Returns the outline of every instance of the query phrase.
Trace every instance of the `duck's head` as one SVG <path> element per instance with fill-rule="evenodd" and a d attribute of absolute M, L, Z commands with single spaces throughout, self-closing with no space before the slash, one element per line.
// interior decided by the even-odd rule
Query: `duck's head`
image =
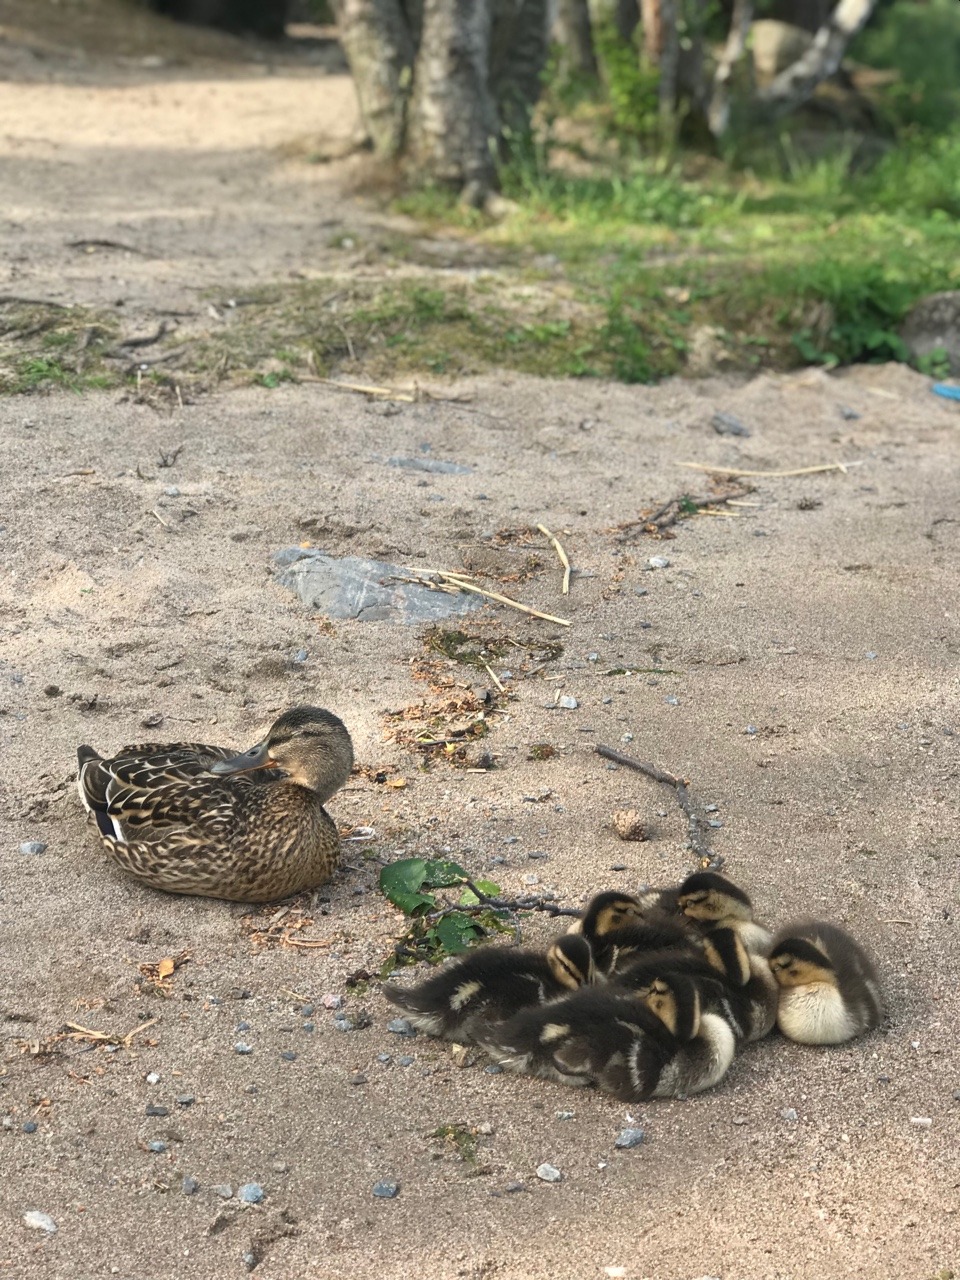
<path fill-rule="evenodd" d="M 692 1039 L 700 1029 L 701 1009 L 700 992 L 696 983 L 684 975 L 668 974 L 654 979 L 641 994 L 642 1001 L 660 1020 L 677 1040 L 686 1042 Z"/>
<path fill-rule="evenodd" d="M 710 930 L 703 938 L 704 957 L 710 965 L 737 987 L 744 986 L 750 980 L 752 971 L 749 953 L 737 931 L 728 927 L 719 927 Z"/>
<path fill-rule="evenodd" d="M 706 926 L 753 921 L 752 903 L 747 894 L 736 885 L 724 877 L 712 872 L 700 872 L 691 876 L 681 885 L 678 895 L 678 910 L 689 919 Z"/>
<path fill-rule="evenodd" d="M 770 956 L 768 962 L 775 979 L 781 987 L 794 987 L 824 984 L 836 986 L 837 975 L 828 957 L 814 944 L 800 938 L 786 938 L 778 942 Z"/>
<path fill-rule="evenodd" d="M 287 775 L 291 781 L 318 794 L 322 803 L 330 798 L 347 780 L 353 765 L 353 750 L 350 735 L 342 721 L 328 710 L 310 707 L 298 707 L 283 714 L 273 725 L 264 739 L 249 750 L 212 766 L 211 772 L 219 776 L 265 768 L 278 769 Z"/>
<path fill-rule="evenodd" d="M 567 933 L 556 939 L 549 948 L 547 954 L 547 962 L 554 977 L 562 986 L 575 990 L 582 986 L 592 984 L 597 978 L 592 948 L 586 938 L 581 934 Z"/>
<path fill-rule="evenodd" d="M 642 907 L 638 899 L 631 895 L 615 891 L 609 891 L 596 895 L 588 904 L 581 921 L 580 932 L 587 938 L 601 938 L 624 926 L 642 921 L 644 917 Z"/>

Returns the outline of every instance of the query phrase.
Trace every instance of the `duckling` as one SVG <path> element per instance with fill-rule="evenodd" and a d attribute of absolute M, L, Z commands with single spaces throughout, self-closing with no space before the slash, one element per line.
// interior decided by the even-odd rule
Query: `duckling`
<path fill-rule="evenodd" d="M 695 924 L 701 932 L 720 926 L 735 929 L 749 952 L 757 954 L 766 954 L 771 940 L 771 933 L 754 921 L 752 903 L 747 894 L 730 880 L 714 872 L 699 872 L 689 876 L 680 887 L 677 900 L 680 913 Z"/>
<path fill-rule="evenodd" d="M 260 743 L 238 755 L 231 749 L 194 743 L 133 745 L 106 759 L 88 745 L 78 748 L 80 797 L 111 860 L 141 882 L 163 891 L 251 902 L 271 901 L 320 886 L 332 873 L 341 859 L 339 832 L 323 805 L 348 779 L 354 761 L 350 734 L 339 717 L 326 710 L 301 706 L 280 716 Z"/>
<path fill-rule="evenodd" d="M 524 1010 L 505 1022 L 490 1027 L 477 1041 L 500 1065 L 517 1072 L 533 1074 L 575 1087 L 593 1084 L 621 1100 L 630 1102 L 702 1091 L 719 1082 L 734 1056 L 735 1036 L 722 1018 L 701 1011 L 696 984 L 675 976 L 666 992 L 657 991 L 656 1012 L 644 1000 L 612 988 L 583 990 L 541 1008 Z"/>
<path fill-rule="evenodd" d="M 804 921 L 786 926 L 775 938 L 769 960 L 773 975 L 780 988 L 777 1022 L 782 1034 L 803 1044 L 837 1044 L 874 1029 L 883 1016 L 883 1001 L 875 967 L 861 946 L 843 929 L 824 921 Z"/>
<path fill-rule="evenodd" d="M 731 1015 L 731 1024 L 738 1037 L 748 1041 L 760 1040 L 771 1032 L 776 1022 L 779 990 L 766 957 L 749 950 L 738 930 L 730 927 L 715 927 L 705 934 L 703 940 L 704 958 L 725 980 L 726 990 L 725 1003 Z"/>
<path fill-rule="evenodd" d="M 579 930 L 590 942 L 598 970 L 602 973 L 612 973 L 630 962 L 635 955 L 654 949 L 689 946 L 692 940 L 675 916 L 671 919 L 654 907 L 645 910 L 639 900 L 631 895 L 610 891 L 595 896 L 588 904 L 579 925 Z"/>
<path fill-rule="evenodd" d="M 553 942 L 546 953 L 502 947 L 486 946 L 464 955 L 421 984 L 408 989 L 389 982 L 381 988 L 388 999 L 400 1008 L 414 1026 L 432 1035 L 455 1040 L 474 1039 L 485 1023 L 508 1018 L 526 1006 L 543 1003 L 594 981 L 596 975 L 592 951 L 586 939 L 576 934 L 564 934 Z"/>

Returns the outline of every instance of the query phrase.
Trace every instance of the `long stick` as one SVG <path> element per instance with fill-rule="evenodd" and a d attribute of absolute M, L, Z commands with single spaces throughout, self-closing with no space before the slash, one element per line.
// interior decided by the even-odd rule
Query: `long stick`
<path fill-rule="evenodd" d="M 508 606 L 535 617 L 565 626 L 571 626 L 570 621 L 537 610 L 501 594 L 483 589 L 451 573 L 444 573 L 440 576 L 465 591 L 471 592 Z"/>
<path fill-rule="evenodd" d="M 835 463 L 818 465 L 802 468 L 783 470 L 760 470 L 737 468 L 730 468 L 690 462 L 680 462 L 681 466 L 709 473 L 734 477 L 740 476 L 757 477 L 788 477 L 836 471 L 846 474 L 849 466 L 858 465 L 857 463 Z"/>
<path fill-rule="evenodd" d="M 564 574 L 562 584 L 562 594 L 569 594 L 571 570 L 570 562 L 564 549 L 554 534 L 542 524 L 537 524 L 537 529 L 545 535 L 553 546 L 564 569 Z"/>

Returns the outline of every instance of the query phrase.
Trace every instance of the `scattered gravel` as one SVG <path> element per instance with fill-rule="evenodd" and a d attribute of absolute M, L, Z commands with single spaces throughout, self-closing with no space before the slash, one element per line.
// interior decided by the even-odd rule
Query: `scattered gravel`
<path fill-rule="evenodd" d="M 239 1189 L 237 1195 L 242 1202 L 250 1204 L 259 1204 L 265 1197 L 265 1192 L 263 1188 L 259 1183 L 253 1182 L 242 1185 Z"/>
<path fill-rule="evenodd" d="M 372 1191 L 373 1196 L 377 1198 L 395 1198 L 399 1193 L 400 1187 L 398 1183 L 386 1180 L 381 1180 L 374 1184 Z"/>
<path fill-rule="evenodd" d="M 41 1230 L 50 1234 L 56 1233 L 58 1229 L 57 1225 L 49 1214 L 33 1210 L 25 1212 L 22 1219 L 25 1226 L 31 1229 Z"/>
<path fill-rule="evenodd" d="M 643 1129 L 639 1128 L 632 1128 L 628 1127 L 621 1130 L 617 1136 L 614 1144 L 616 1148 L 623 1149 L 630 1149 L 640 1145 L 644 1140 L 645 1134 Z"/>
<path fill-rule="evenodd" d="M 550 1183 L 555 1183 L 561 1181 L 563 1176 L 560 1170 L 548 1163 L 543 1163 L 536 1169 L 536 1176 L 543 1181 Z"/>

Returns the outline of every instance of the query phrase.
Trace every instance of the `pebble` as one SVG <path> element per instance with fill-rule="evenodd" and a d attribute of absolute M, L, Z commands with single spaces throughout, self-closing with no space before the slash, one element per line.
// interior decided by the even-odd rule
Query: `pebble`
<path fill-rule="evenodd" d="M 734 415 L 723 411 L 719 411 L 712 414 L 711 424 L 715 432 L 720 435 L 740 437 L 749 437 L 751 433 L 744 423 Z"/>
<path fill-rule="evenodd" d="M 376 1059 L 379 1063 L 386 1064 L 390 1064 L 393 1060 L 391 1054 L 383 1052 L 377 1055 Z"/>
<path fill-rule="evenodd" d="M 534 886 L 539 884 L 539 877 L 533 873 L 528 873 L 523 875 L 522 879 L 524 884 L 528 886 Z"/>
<path fill-rule="evenodd" d="M 400 1188 L 399 1184 L 395 1182 L 385 1180 L 381 1180 L 374 1184 L 372 1191 L 374 1197 L 379 1198 L 394 1198 L 398 1195 Z"/>
<path fill-rule="evenodd" d="M 789 1107 L 781 1109 L 781 1118 L 788 1123 L 792 1123 L 798 1121 L 798 1113 L 794 1108 Z"/>
<path fill-rule="evenodd" d="M 639 1128 L 632 1128 L 628 1127 L 621 1130 L 617 1136 L 614 1144 L 616 1148 L 623 1149 L 630 1149 L 640 1145 L 644 1140 L 645 1135 L 643 1129 Z"/>
<path fill-rule="evenodd" d="M 910 1123 L 914 1126 L 920 1128 L 928 1128 L 932 1127 L 932 1119 L 928 1117 L 916 1116 L 910 1117 Z"/>
<path fill-rule="evenodd" d="M 757 727 L 749 723 L 745 728 L 744 733 L 747 735 L 752 736 L 757 733 Z"/>
<path fill-rule="evenodd" d="M 283 1050 L 280 1054 L 281 1059 L 285 1061 L 295 1061 L 297 1057 L 297 1053 L 292 1050 Z"/>
<path fill-rule="evenodd" d="M 665 698 L 665 702 L 669 705 L 675 706 L 679 705 L 679 699 L 674 695 L 669 695 Z"/>
<path fill-rule="evenodd" d="M 145 1080 L 148 1085 L 155 1085 L 159 1083 L 161 1078 L 157 1072 L 151 1072 L 146 1075 Z"/>
<path fill-rule="evenodd" d="M 28 1121 L 23 1123 L 22 1130 L 24 1133 L 31 1134 L 37 1131 L 38 1127 L 38 1123 L 34 1121 Z"/>
<path fill-rule="evenodd" d="M 960 1089 L 954 1090 L 952 1096 L 954 1100 L 960 1101 Z"/>
<path fill-rule="evenodd" d="M 563 1121 L 570 1120 L 575 1117 L 575 1113 L 571 1111 L 558 1111 L 555 1113 L 557 1119 Z"/>
<path fill-rule="evenodd" d="M 512 1193 L 520 1192 L 524 1190 L 524 1183 L 517 1181 L 506 1184 L 504 1188 L 505 1192 Z"/>
<path fill-rule="evenodd" d="M 556 705 L 563 709 L 573 710 L 578 708 L 579 704 L 576 698 L 568 695 L 563 695 L 557 699 Z"/>
<path fill-rule="evenodd" d="M 213 1188 L 214 1192 L 221 1198 L 228 1200 L 233 1197 L 233 1187 L 229 1184 L 216 1184 Z"/>
<path fill-rule="evenodd" d="M 166 486 L 163 491 L 165 496 L 173 498 L 181 497 L 181 490 L 176 486 Z"/>
<path fill-rule="evenodd" d="M 560 1170 L 550 1164 L 545 1162 L 536 1168 L 536 1176 L 543 1181 L 550 1183 L 555 1183 L 561 1181 L 563 1176 Z"/>
<path fill-rule="evenodd" d="M 182 1193 L 188 1196 L 196 1194 L 200 1188 L 200 1184 L 198 1180 L 190 1176 L 185 1176 L 182 1181 Z"/>
<path fill-rule="evenodd" d="M 245 1251 L 241 1256 L 241 1260 L 245 1268 L 248 1272 L 252 1272 L 258 1264 L 258 1255 L 251 1251 Z"/>
<path fill-rule="evenodd" d="M 236 1026 L 235 1030 L 238 1032 L 243 1032 L 251 1029 L 251 1024 L 246 1021 L 240 1021 Z"/>
<path fill-rule="evenodd" d="M 411 1037 L 416 1036 L 416 1030 L 406 1018 L 397 1018 L 390 1021 L 387 1025 L 387 1030 L 392 1033 L 400 1036 Z"/>
<path fill-rule="evenodd" d="M 493 1075 L 502 1073 L 504 1069 L 500 1064 L 490 1064 L 484 1068 L 484 1073 Z"/>
<path fill-rule="evenodd" d="M 165 1142 L 159 1140 L 149 1141 L 148 1146 L 149 1152 L 156 1154 L 161 1154 L 166 1152 L 168 1148 Z"/>
<path fill-rule="evenodd" d="M 248 1055 L 253 1053 L 253 1049 L 252 1046 L 244 1042 L 237 1042 L 234 1046 L 235 1053 L 242 1055 Z"/>
<path fill-rule="evenodd" d="M 45 842 L 39 841 L 27 841 L 20 844 L 19 849 L 20 853 L 26 855 L 39 855 L 45 852 L 48 846 Z"/>
<path fill-rule="evenodd" d="M 190 1093 L 187 1093 L 176 1096 L 176 1101 L 177 1105 L 183 1107 L 190 1107 L 195 1101 L 195 1096 Z"/>
<path fill-rule="evenodd" d="M 316 1028 L 316 1024 L 312 1021 L 305 1021 L 302 1025 L 302 1030 L 307 1033 L 313 1033 Z"/>
<path fill-rule="evenodd" d="M 732 1117 L 732 1123 L 738 1126 L 743 1125 L 747 1123 L 747 1117 L 742 1115 Z"/>
<path fill-rule="evenodd" d="M 169 1107 L 150 1103 L 146 1105 L 145 1112 L 147 1116 L 160 1117 L 165 1117 L 169 1115 Z"/>
<path fill-rule="evenodd" d="M 628 870 L 627 864 L 621 863 L 611 864 L 611 870 L 620 872 Z"/>
<path fill-rule="evenodd" d="M 651 569 L 664 569 L 670 566 L 670 561 L 667 557 L 661 556 L 653 556 L 648 559 L 648 564 Z"/>
<path fill-rule="evenodd" d="M 413 1064 L 414 1060 L 414 1057 L 409 1055 L 402 1055 L 397 1057 L 396 1064 L 402 1067 L 407 1067 Z"/>
<path fill-rule="evenodd" d="M 359 1086 L 366 1084 L 368 1079 L 366 1075 L 362 1073 L 359 1073 L 350 1078 L 350 1085 Z"/>
<path fill-rule="evenodd" d="M 716 803 L 708 803 L 703 806 L 705 812 L 710 813 L 714 813 L 718 811 L 719 807 Z"/>
<path fill-rule="evenodd" d="M 263 1201 L 265 1194 L 264 1190 L 261 1185 L 255 1182 L 251 1182 L 240 1187 L 238 1191 L 238 1197 L 242 1202 L 252 1204 L 257 1204 Z"/>
<path fill-rule="evenodd" d="M 336 1010 L 342 1008 L 344 1004 L 344 1000 L 342 996 L 337 994 L 325 994 L 320 1001 L 323 1007 L 329 1010 Z M 314 1013 L 314 1006 L 311 1004 L 302 1006 L 300 1013 L 307 1018 Z"/>
<path fill-rule="evenodd" d="M 868 660 L 875 660 L 878 656 L 877 652 L 873 651 L 866 651 L 864 656 Z"/>
<path fill-rule="evenodd" d="M 28 1211 L 23 1216 L 23 1221 L 25 1226 L 31 1229 L 46 1231 L 49 1234 L 57 1233 L 58 1227 L 50 1215 L 39 1211 Z"/>
<path fill-rule="evenodd" d="M 309 656 L 307 650 L 303 649 L 299 649 L 293 656 L 293 663 L 302 664 L 307 662 Z"/>
<path fill-rule="evenodd" d="M 333 1022 L 337 1030 L 343 1032 L 351 1032 L 356 1029 L 355 1024 L 352 1019 L 345 1015 L 334 1016 Z"/>

